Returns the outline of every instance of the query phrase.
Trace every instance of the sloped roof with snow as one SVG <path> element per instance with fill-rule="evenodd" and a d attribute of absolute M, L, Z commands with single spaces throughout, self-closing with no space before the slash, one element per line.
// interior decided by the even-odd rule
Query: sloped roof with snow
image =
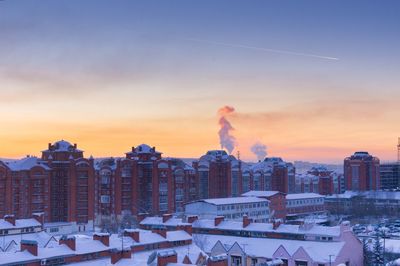
<path fill-rule="evenodd" d="M 242 249 L 251 257 L 258 257 L 271 259 L 279 247 L 283 246 L 289 254 L 291 256 L 302 247 L 315 262 L 327 262 L 329 259 L 329 255 L 333 255 L 333 259 L 338 256 L 344 246 L 345 242 L 325 242 L 311 241 L 289 240 L 262 238 L 254 238 L 218 235 L 200 235 L 202 239 L 202 243 L 206 252 L 210 252 L 214 246 L 219 240 L 223 245 L 232 246 L 236 243 L 242 248 L 244 243 L 246 247 Z M 194 236 L 196 239 L 197 235 Z"/>
<path fill-rule="evenodd" d="M 141 225 L 162 225 L 169 226 L 186 225 L 190 225 L 189 223 L 183 222 L 181 218 L 177 218 L 173 217 L 169 219 L 164 223 L 163 221 L 163 217 L 155 216 L 153 217 L 147 217 L 140 222 Z"/>
<path fill-rule="evenodd" d="M 22 159 L 13 161 L 6 162 L 6 164 L 10 169 L 12 171 L 26 171 L 31 169 L 34 167 L 38 166 L 43 168 L 46 170 L 50 170 L 50 169 L 46 163 L 47 162 L 42 161 L 36 157 L 30 156 L 29 156 Z"/>
<path fill-rule="evenodd" d="M 247 231 L 252 232 L 275 233 L 287 234 L 304 235 L 313 235 L 335 237 L 339 237 L 341 233 L 340 226 L 328 226 L 314 225 L 306 226 L 285 224 L 281 224 L 278 228 L 274 229 L 272 223 L 251 223 L 243 229 L 243 222 L 241 221 L 225 220 L 221 222 L 216 226 L 215 225 L 214 219 L 200 219 L 193 222 L 193 228 L 212 229 L 218 229 L 230 231 Z"/>
<path fill-rule="evenodd" d="M 204 202 L 215 205 L 219 205 L 238 204 L 253 203 L 266 202 L 270 202 L 266 199 L 255 197 L 232 197 L 230 198 L 222 198 L 204 199 L 200 200 L 189 203 L 188 204 L 194 203 L 197 202 Z"/>
<path fill-rule="evenodd" d="M 8 230 L 24 228 L 31 227 L 40 227 L 41 225 L 36 219 L 31 218 L 27 219 L 16 219 L 15 222 L 15 226 L 4 219 L 0 219 L 0 230 Z"/>

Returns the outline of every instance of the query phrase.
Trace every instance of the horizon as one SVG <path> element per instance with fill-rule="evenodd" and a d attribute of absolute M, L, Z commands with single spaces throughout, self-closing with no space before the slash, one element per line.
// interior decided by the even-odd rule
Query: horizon
<path fill-rule="evenodd" d="M 301 2 L 255 1 L 252 6 L 244 1 L 205 1 L 197 2 L 177 1 L 136 1 L 76 0 L 0 1 L 0 109 L 1 113 L 0 157 L 16 159 L 32 153 L 37 155 L 51 141 L 66 139 L 81 146 L 87 156 L 102 157 L 123 155 L 131 146 L 146 143 L 157 148 L 166 156 L 195 158 L 212 149 L 221 149 L 219 130 L 220 108 L 231 107 L 233 111 L 226 114 L 228 143 L 233 145 L 233 156 L 239 151 L 244 161 L 256 161 L 257 156 L 250 150 L 258 142 L 269 156 L 281 157 L 287 161 L 306 161 L 320 163 L 342 163 L 344 158 L 362 149 L 384 161 L 395 161 L 400 130 L 398 105 L 400 77 L 396 74 L 400 68 L 399 1 L 373 1 L 331 2 L 307 1 Z"/>

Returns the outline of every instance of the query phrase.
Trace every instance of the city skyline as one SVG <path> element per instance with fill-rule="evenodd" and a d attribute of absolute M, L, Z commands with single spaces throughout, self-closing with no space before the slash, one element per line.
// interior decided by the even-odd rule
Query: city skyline
<path fill-rule="evenodd" d="M 48 143 L 63 139 L 76 143 L 86 151 L 86 156 L 104 157 L 123 155 L 130 147 L 144 143 L 155 146 L 167 156 L 196 158 L 209 150 L 220 148 L 218 133 L 218 109 L 227 105 L 234 107 L 236 111 L 228 116 L 237 143 L 233 155 L 240 151 L 242 160 L 255 161 L 257 157 L 249 150 L 256 141 L 267 146 L 268 156 L 277 156 L 289 161 L 297 160 L 328 163 L 342 163 L 344 158 L 360 150 L 364 150 L 384 161 L 396 160 L 396 148 L 400 127 L 396 120 L 400 113 L 396 99 L 400 96 L 398 75 L 400 38 L 398 13 L 400 6 L 396 1 L 377 2 L 363 1 L 321 3 L 317 1 L 287 3 L 256 1 L 253 5 L 240 1 L 233 3 L 227 1 L 194 3 L 149 1 L 145 2 L 120 1 L 111 3 L 107 1 L 43 1 L 0 1 L 0 107 L 1 113 L 0 158 L 19 158 L 29 154 L 38 155 Z"/>

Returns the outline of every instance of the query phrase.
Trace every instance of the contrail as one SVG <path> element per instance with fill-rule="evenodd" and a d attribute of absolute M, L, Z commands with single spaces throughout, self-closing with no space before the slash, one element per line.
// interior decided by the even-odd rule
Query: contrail
<path fill-rule="evenodd" d="M 266 52 L 276 53 L 292 55 L 301 56 L 311 57 L 328 60 L 339 60 L 339 58 L 325 56 L 313 54 L 295 52 L 291 51 L 282 50 L 266 48 L 251 46 L 246 45 L 234 44 L 219 42 L 212 41 L 200 39 L 190 38 L 186 38 L 186 40 L 211 44 L 220 45 L 230 47 L 247 49 Z"/>

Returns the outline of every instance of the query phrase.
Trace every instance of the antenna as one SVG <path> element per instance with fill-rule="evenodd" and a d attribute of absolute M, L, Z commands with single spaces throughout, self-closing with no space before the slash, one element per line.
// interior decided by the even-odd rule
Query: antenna
<path fill-rule="evenodd" d="M 398 138 L 397 153 L 397 162 L 399 165 L 400 161 L 400 137 Z"/>

